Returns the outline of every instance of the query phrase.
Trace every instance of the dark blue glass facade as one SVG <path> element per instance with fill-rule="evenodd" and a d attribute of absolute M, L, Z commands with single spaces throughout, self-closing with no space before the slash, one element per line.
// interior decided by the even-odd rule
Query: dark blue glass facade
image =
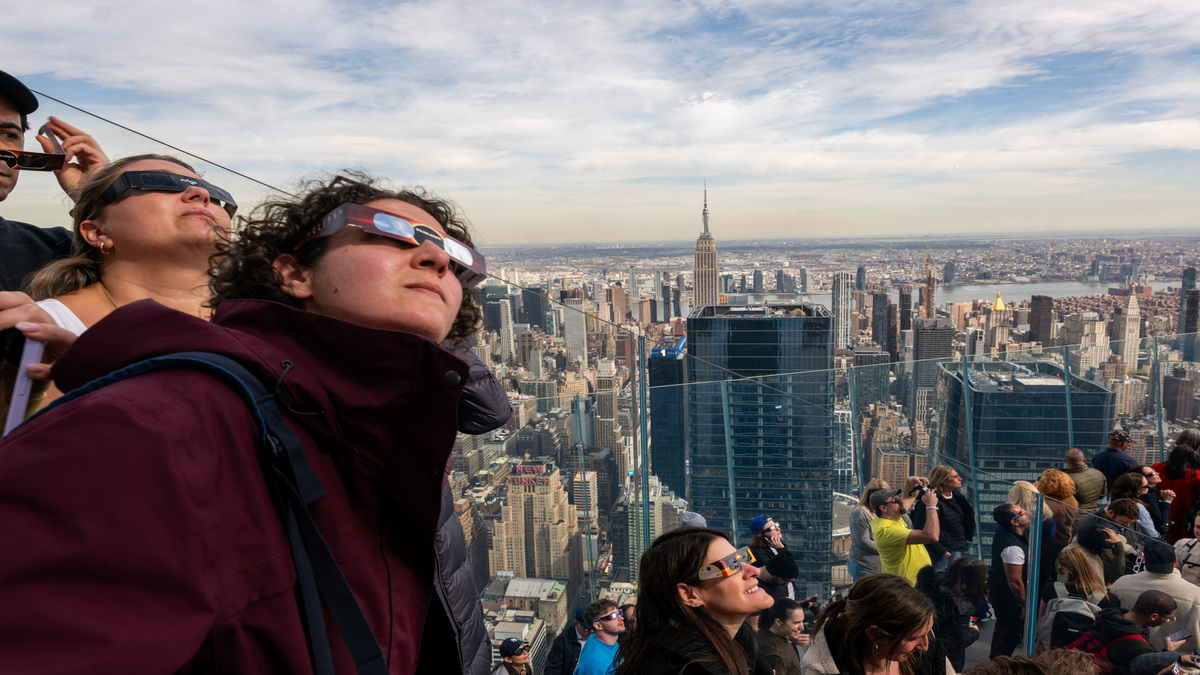
<path fill-rule="evenodd" d="M 687 433 L 687 412 L 684 383 L 686 373 L 683 348 L 687 339 L 668 336 L 656 343 L 647 360 L 649 392 L 650 446 L 651 469 L 653 474 L 658 476 L 661 482 L 678 496 L 686 499 L 686 472 L 685 468 Z"/>
<path fill-rule="evenodd" d="M 754 516 L 767 513 L 784 527 L 785 540 L 801 569 L 796 591 L 804 594 L 829 592 L 832 554 L 832 496 L 835 457 L 833 342 L 833 316 L 824 306 L 808 304 L 758 307 L 707 306 L 695 309 L 688 318 L 688 437 L 690 466 L 689 495 L 691 508 L 705 516 L 710 526 L 733 533 L 739 544 L 750 542 L 749 523 Z"/>

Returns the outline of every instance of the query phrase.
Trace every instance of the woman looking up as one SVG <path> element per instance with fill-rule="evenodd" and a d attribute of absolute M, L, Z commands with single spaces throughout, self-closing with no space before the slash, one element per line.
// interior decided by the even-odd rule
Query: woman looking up
<path fill-rule="evenodd" d="M 758 585 L 759 569 L 752 565 L 748 548 L 735 549 L 724 533 L 709 528 L 681 528 L 659 536 L 642 556 L 639 569 L 638 626 L 620 646 L 616 675 L 662 675 L 679 673 L 744 675 L 754 671 L 758 653 L 756 641 L 746 621 L 747 617 L 772 606 L 773 600 Z"/>
<path fill-rule="evenodd" d="M 0 540 L 21 543 L 0 556 L 0 672 L 313 672 L 314 664 L 297 579 L 298 562 L 271 495 L 281 493 L 260 461 L 267 453 L 249 407 L 232 387 L 197 369 L 164 370 L 128 377 L 73 399 L 69 392 L 116 369 L 162 354 L 204 350 L 235 360 L 274 393 L 280 411 L 325 494 L 308 508 L 364 617 L 389 673 L 489 673 L 491 652 L 476 595 L 444 573 L 463 568 L 442 555 L 443 486 L 468 367 L 439 344 L 446 338 L 463 339 L 477 328 L 482 313 L 463 289 L 482 278 L 483 266 L 457 208 L 417 190 L 387 190 L 359 173 L 309 183 L 294 197 L 264 204 L 253 213 L 213 275 L 213 322 L 148 301 L 123 306 L 85 332 L 54 366 L 54 380 L 69 396 L 12 432 L 0 447 Z M 338 673 L 357 670 L 333 625 L 326 624 L 333 668 Z M 195 245 L 208 246 L 187 221 L 163 219 L 196 234 Z"/>
<path fill-rule="evenodd" d="M 29 281 L 29 293 L 62 327 L 79 334 L 119 307 L 145 298 L 207 320 L 211 312 L 206 306 L 210 296 L 208 268 L 219 241 L 229 238 L 231 218 L 237 207 L 228 193 L 202 180 L 185 162 L 164 155 L 140 155 L 120 159 L 92 173 L 76 190 L 76 205 L 73 211 L 75 250 L 71 257 L 56 261 L 39 270 Z"/>

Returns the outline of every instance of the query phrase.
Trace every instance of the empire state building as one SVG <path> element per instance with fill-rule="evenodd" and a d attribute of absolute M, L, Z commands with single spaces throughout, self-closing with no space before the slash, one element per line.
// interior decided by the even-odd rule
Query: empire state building
<path fill-rule="evenodd" d="M 694 283 L 694 306 L 714 305 L 718 304 L 718 268 L 716 244 L 709 230 L 709 214 L 707 206 L 707 192 L 705 189 L 702 216 L 703 230 L 696 244 L 694 256 L 694 269 L 693 273 Z"/>

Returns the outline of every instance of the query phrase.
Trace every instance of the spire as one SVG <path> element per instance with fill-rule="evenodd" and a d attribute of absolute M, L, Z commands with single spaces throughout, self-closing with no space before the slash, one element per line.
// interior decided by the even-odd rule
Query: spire
<path fill-rule="evenodd" d="M 1006 309 L 1006 307 L 1001 298 L 1001 293 L 998 291 L 996 295 L 996 299 L 992 306 L 992 311 L 1002 311 Z"/>
<path fill-rule="evenodd" d="M 707 198 L 706 179 L 704 182 L 704 198 L 702 216 L 702 237 L 712 237 L 709 228 L 709 214 L 707 206 Z"/>

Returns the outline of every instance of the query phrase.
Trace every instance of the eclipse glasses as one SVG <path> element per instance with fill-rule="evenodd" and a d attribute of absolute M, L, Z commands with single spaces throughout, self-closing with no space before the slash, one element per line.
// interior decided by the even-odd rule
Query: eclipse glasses
<path fill-rule="evenodd" d="M 56 152 L 52 153 L 28 152 L 22 151 L 0 150 L 0 160 L 10 167 L 28 171 L 53 171 L 61 169 L 65 166 L 66 157 L 65 152 L 55 134 L 50 130 L 48 125 L 44 125 L 38 129 L 37 135 L 49 138 Z"/>
<path fill-rule="evenodd" d="M 100 196 L 100 203 L 111 204 L 121 199 L 131 190 L 176 193 L 184 192 L 190 187 L 198 187 L 207 191 L 211 200 L 218 202 L 231 218 L 236 213 L 237 205 L 231 194 L 216 186 L 197 178 L 168 172 L 152 171 L 128 171 L 119 175 Z"/>
<path fill-rule="evenodd" d="M 451 266 L 463 287 L 468 288 L 476 286 L 486 278 L 486 266 L 483 256 L 467 245 L 439 232 L 435 228 L 392 213 L 357 204 L 347 203 L 338 207 L 323 218 L 321 222 L 304 234 L 292 250 L 297 250 L 310 241 L 329 236 L 345 226 L 356 227 L 372 234 L 389 238 L 417 246 L 427 241 L 445 251 L 451 259 Z"/>
<path fill-rule="evenodd" d="M 742 547 L 730 555 L 702 567 L 692 579 L 692 583 L 710 579 L 717 579 L 732 576 L 739 572 L 744 564 L 752 563 L 755 559 L 748 547 Z"/>

